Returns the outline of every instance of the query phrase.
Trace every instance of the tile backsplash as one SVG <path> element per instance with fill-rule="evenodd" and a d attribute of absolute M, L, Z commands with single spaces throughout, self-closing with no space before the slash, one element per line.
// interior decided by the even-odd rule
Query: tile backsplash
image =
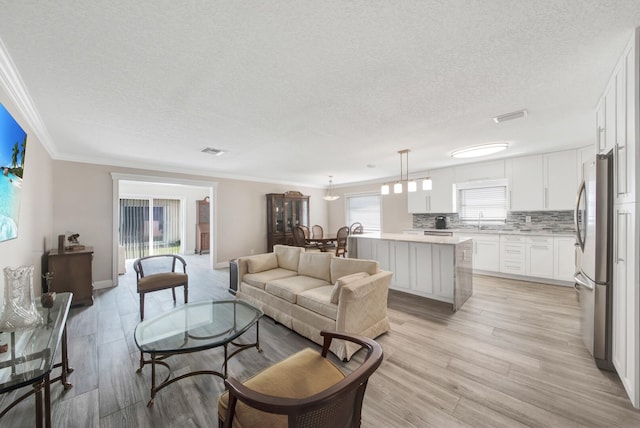
<path fill-rule="evenodd" d="M 574 212 L 571 210 L 561 211 L 519 211 L 508 212 L 506 222 L 482 222 L 481 225 L 484 230 L 517 230 L 553 232 L 572 232 L 575 230 L 574 225 Z M 477 229 L 479 224 L 475 221 L 471 222 L 467 221 L 461 221 L 457 213 L 443 213 L 439 214 L 413 214 L 413 228 L 435 228 L 435 216 L 447 216 L 447 228 L 454 229 Z M 527 224 L 526 220 L 527 215 L 531 217 L 531 221 Z"/>

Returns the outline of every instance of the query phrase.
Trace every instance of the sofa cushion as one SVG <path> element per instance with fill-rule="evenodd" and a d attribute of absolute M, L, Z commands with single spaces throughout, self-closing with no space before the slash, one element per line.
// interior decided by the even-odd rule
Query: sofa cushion
<path fill-rule="evenodd" d="M 250 273 L 243 275 L 242 281 L 253 286 L 265 290 L 265 284 L 269 282 L 274 280 L 296 276 L 297 272 L 281 268 L 277 268 L 266 271 L 252 274 Z"/>
<path fill-rule="evenodd" d="M 249 273 L 257 273 L 273 269 L 278 268 L 278 260 L 275 253 L 266 253 L 265 254 L 255 255 L 247 258 L 247 267 Z"/>
<path fill-rule="evenodd" d="M 379 270 L 378 262 L 373 260 L 368 260 L 348 258 L 342 258 L 336 257 L 331 260 L 331 268 L 330 266 L 331 277 L 330 282 L 335 283 L 340 278 L 354 273 L 365 272 L 371 275 L 376 274 Z"/>
<path fill-rule="evenodd" d="M 359 272 L 344 276 L 338 279 L 335 284 L 332 288 L 332 291 L 330 297 L 330 302 L 334 304 L 338 304 L 339 300 L 340 291 L 342 287 L 346 285 L 354 282 L 360 279 L 370 276 L 367 272 Z"/>
<path fill-rule="evenodd" d="M 268 293 L 281 298 L 295 304 L 297 301 L 297 296 L 298 294 L 310 289 L 323 286 L 330 285 L 327 281 L 321 279 L 299 275 L 298 276 L 270 281 L 265 286 L 265 291 Z"/>
<path fill-rule="evenodd" d="M 333 253 L 325 252 L 316 252 L 314 253 L 310 252 L 300 254 L 300 259 L 298 267 L 298 274 L 320 279 L 321 279 L 329 283 L 331 282 L 330 268 L 331 262 L 334 257 Z"/>
<path fill-rule="evenodd" d="M 273 245 L 274 252 L 277 257 L 278 266 L 282 268 L 290 270 L 297 271 L 299 263 L 300 254 L 304 252 L 304 248 L 282 245 Z"/>
<path fill-rule="evenodd" d="M 297 295 L 297 305 L 301 306 L 314 312 L 332 319 L 336 321 L 338 306 L 330 301 L 331 299 L 331 293 L 334 287 L 335 286 L 330 285 L 312 288 Z"/>

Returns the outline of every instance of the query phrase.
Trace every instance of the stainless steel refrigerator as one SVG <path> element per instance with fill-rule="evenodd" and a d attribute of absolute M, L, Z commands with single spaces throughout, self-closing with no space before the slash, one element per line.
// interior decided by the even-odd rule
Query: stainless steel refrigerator
<path fill-rule="evenodd" d="M 612 153 L 605 155 L 597 155 L 594 160 L 585 163 L 583 167 L 583 180 L 579 188 L 575 212 L 576 240 L 576 263 L 575 286 L 578 291 L 581 309 L 581 327 L 584 343 L 593 356 L 598 367 L 604 369 L 613 370 L 612 357 L 612 276 L 613 271 L 612 256 L 612 206 L 613 202 L 612 189 Z"/>

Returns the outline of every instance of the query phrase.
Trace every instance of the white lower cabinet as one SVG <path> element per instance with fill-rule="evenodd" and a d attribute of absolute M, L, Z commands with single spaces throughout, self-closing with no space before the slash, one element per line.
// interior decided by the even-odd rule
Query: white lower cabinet
<path fill-rule="evenodd" d="M 410 253 L 409 258 L 409 264 L 411 267 L 411 289 L 422 295 L 435 297 L 439 300 L 453 302 L 453 288 L 454 280 L 453 276 L 454 268 L 454 246 L 445 245 L 410 243 L 409 248 Z"/>
<path fill-rule="evenodd" d="M 636 269 L 638 253 L 636 234 L 636 207 L 634 203 L 616 205 L 614 209 L 614 232 L 615 236 L 614 251 L 613 306 L 613 323 L 612 351 L 613 363 L 633 405 L 638 408 L 640 404 L 640 323 L 639 319 L 640 307 L 640 291 L 637 286 L 638 274 Z"/>
<path fill-rule="evenodd" d="M 553 278 L 554 274 L 554 246 L 553 237 L 526 237 L 526 274 L 531 276 L 547 278 Z"/>
<path fill-rule="evenodd" d="M 526 237 L 515 235 L 504 235 L 500 237 L 500 272 L 505 273 L 519 275 L 526 275 Z"/>
<path fill-rule="evenodd" d="M 479 270 L 493 272 L 498 272 L 500 267 L 499 236 L 491 234 L 476 234 L 460 233 L 456 236 L 462 236 L 471 238 L 473 241 L 473 259 L 472 264 L 474 270 Z"/>
<path fill-rule="evenodd" d="M 575 238 L 571 237 L 554 237 L 554 279 L 565 281 L 573 281 L 573 277 L 575 273 L 575 267 L 576 263 L 575 256 Z"/>

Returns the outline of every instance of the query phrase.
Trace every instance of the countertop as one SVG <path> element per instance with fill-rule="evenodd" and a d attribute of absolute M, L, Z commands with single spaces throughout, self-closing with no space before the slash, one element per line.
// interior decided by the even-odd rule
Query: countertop
<path fill-rule="evenodd" d="M 414 242 L 449 245 L 456 245 L 469 240 L 471 238 L 463 237 L 440 236 L 422 235 L 413 235 L 389 233 L 369 233 L 365 234 L 360 234 L 350 235 L 350 238 L 363 239 L 373 239 L 397 241 L 408 242 Z"/>
<path fill-rule="evenodd" d="M 423 228 L 419 229 L 406 229 L 409 231 L 423 231 L 446 232 L 451 232 L 455 234 L 467 234 L 471 235 L 478 234 L 511 235 L 521 235 L 563 237 L 575 237 L 575 232 L 571 231 L 538 230 L 531 230 L 525 229 L 515 230 L 503 229 L 499 230 L 493 229 L 444 229 Z"/>

